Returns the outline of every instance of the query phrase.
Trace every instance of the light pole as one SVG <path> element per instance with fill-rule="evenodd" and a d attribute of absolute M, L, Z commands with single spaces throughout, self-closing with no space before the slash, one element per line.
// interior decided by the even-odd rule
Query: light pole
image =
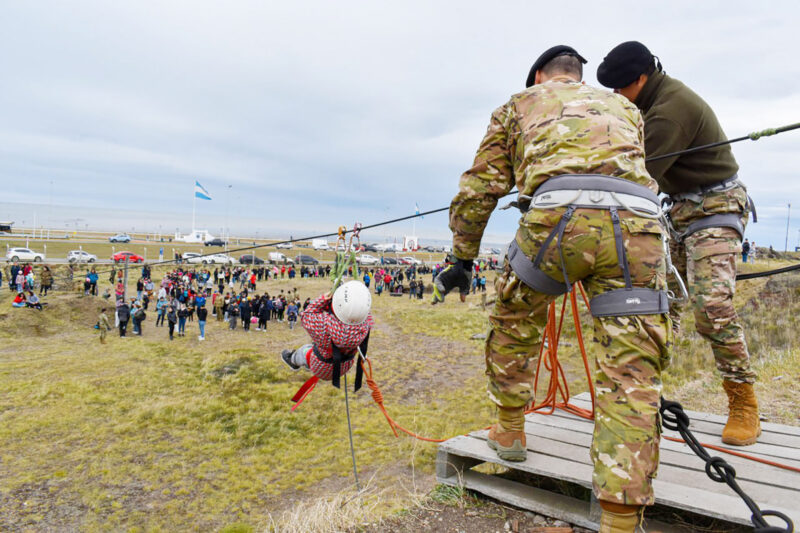
<path fill-rule="evenodd" d="M 790 220 L 790 215 L 791 203 L 787 204 L 787 220 L 786 227 L 785 248 L 785 252 L 788 252 L 788 239 Z"/>
<path fill-rule="evenodd" d="M 225 214 L 225 230 L 223 236 L 225 247 L 225 252 L 228 253 L 228 246 L 229 234 L 228 223 L 229 205 L 229 201 L 230 191 L 233 186 L 229 184 L 226 189 Z"/>

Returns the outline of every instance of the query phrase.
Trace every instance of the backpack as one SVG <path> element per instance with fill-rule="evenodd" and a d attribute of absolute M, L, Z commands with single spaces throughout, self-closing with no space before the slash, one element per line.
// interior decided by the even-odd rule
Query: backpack
<path fill-rule="evenodd" d="M 137 320 L 142 321 L 146 319 L 146 314 L 143 308 L 139 308 L 134 314 L 134 315 Z"/>

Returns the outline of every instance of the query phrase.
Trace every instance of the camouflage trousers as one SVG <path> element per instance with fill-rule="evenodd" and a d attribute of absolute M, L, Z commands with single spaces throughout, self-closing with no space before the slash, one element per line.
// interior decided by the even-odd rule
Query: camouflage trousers
<path fill-rule="evenodd" d="M 753 383 L 757 377 L 752 368 L 743 329 L 740 324 L 732 301 L 735 293 L 736 257 L 741 251 L 741 236 L 732 228 L 708 228 L 687 236 L 682 243 L 674 239 L 669 243 L 672 261 L 687 284 L 697 332 L 711 344 L 717 368 L 723 379 L 738 382 Z M 713 212 L 732 212 L 744 213 L 745 194 L 743 189 L 739 188 L 710 195 L 700 204 L 687 200 L 676 204 L 669 212 L 676 232 L 682 232 L 688 224 Z M 676 334 L 680 331 L 680 315 L 686 305 L 673 303 L 670 312 Z M 743 214 L 741 221 L 746 225 L 747 215 Z"/>
<path fill-rule="evenodd" d="M 633 505 L 653 504 L 652 480 L 657 470 L 660 435 L 659 406 L 661 387 L 661 372 L 669 363 L 672 335 L 670 318 L 666 314 L 594 318 L 593 334 L 595 363 L 596 416 L 591 455 L 594 463 L 593 486 L 597 499 Z M 496 303 L 490 318 L 491 329 L 486 342 L 486 370 L 489 396 L 498 406 L 511 407 L 529 406 L 534 400 L 533 383 L 538 352 L 546 322 L 548 304 L 558 297 L 537 292 L 519 280 L 506 262 L 504 273 L 495 281 Z M 609 211 L 582 208 L 576 210 L 564 233 L 562 245 L 568 276 L 571 282 L 582 280 L 590 297 L 625 286 L 622 270 L 617 259 L 616 244 Z M 663 244 L 664 234 L 660 223 L 619 211 L 633 286 L 664 290 L 666 286 L 666 268 Z M 521 249 L 529 258 L 534 257 L 565 209 L 530 210 L 523 219 L 516 238 Z M 553 279 L 563 279 L 557 248 L 552 244 L 539 267 Z"/>

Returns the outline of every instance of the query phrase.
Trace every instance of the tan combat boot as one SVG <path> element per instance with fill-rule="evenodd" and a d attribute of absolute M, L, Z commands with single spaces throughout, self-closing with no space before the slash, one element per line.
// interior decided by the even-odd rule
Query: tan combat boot
<path fill-rule="evenodd" d="M 755 396 L 752 383 L 740 383 L 724 380 L 723 387 L 729 399 L 729 417 L 726 425 L 722 433 L 722 441 L 727 444 L 742 446 L 754 444 L 761 433 L 757 400 Z"/>
<path fill-rule="evenodd" d="M 600 501 L 600 504 L 603 510 L 602 512 L 599 533 L 635 533 L 641 521 L 643 506 L 629 505 Z"/>
<path fill-rule="evenodd" d="M 526 438 L 524 430 L 524 408 L 511 408 L 499 407 L 499 423 L 492 426 L 489 431 L 487 442 L 489 447 L 495 450 L 499 458 L 507 461 L 520 462 L 525 461 L 527 455 L 526 442 Z"/>

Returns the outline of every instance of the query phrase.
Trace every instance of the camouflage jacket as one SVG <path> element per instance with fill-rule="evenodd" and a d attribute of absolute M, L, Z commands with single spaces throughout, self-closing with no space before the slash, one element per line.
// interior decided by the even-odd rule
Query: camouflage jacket
<path fill-rule="evenodd" d="M 565 77 L 555 77 L 547 82 L 533 86 L 515 95 L 505 104 L 493 112 L 487 132 L 478 150 L 472 167 L 461 176 L 458 192 L 450 205 L 450 228 L 453 233 L 453 253 L 461 259 L 471 259 L 477 256 L 484 229 L 499 199 L 516 186 L 521 194 L 530 195 L 548 178 L 566 174 L 603 174 L 630 180 L 644 185 L 657 193 L 657 185 L 647 172 L 644 159 L 643 120 L 637 108 L 622 96 L 573 81 Z"/>

